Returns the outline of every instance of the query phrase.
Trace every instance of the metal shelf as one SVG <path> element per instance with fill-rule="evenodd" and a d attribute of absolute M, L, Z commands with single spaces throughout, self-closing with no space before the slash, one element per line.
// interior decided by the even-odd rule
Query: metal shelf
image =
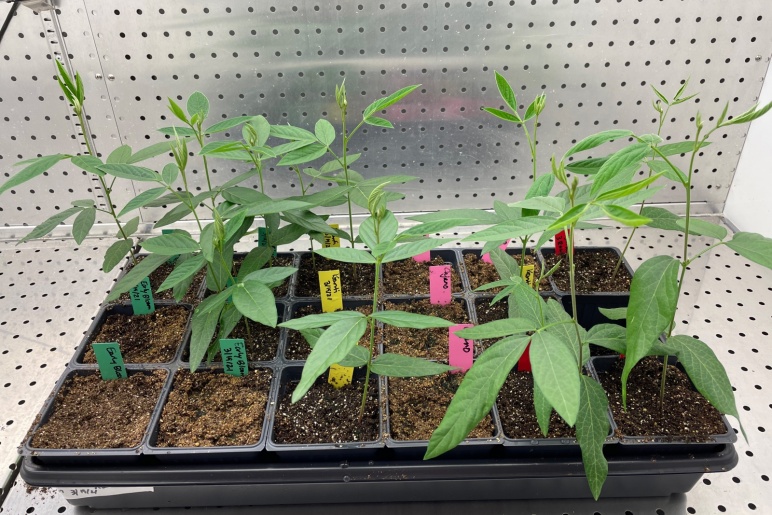
<path fill-rule="evenodd" d="M 666 514 L 759 513 L 772 506 L 772 495 L 768 491 L 769 473 L 767 467 L 772 458 L 772 448 L 765 439 L 766 427 L 772 428 L 772 406 L 764 391 L 772 388 L 772 348 L 768 345 L 772 328 L 772 313 L 766 303 L 772 303 L 772 273 L 760 266 L 746 261 L 727 248 L 719 248 L 699 260 L 689 270 L 678 315 L 680 333 L 694 335 L 711 345 L 725 365 L 732 382 L 750 443 L 737 442 L 740 464 L 730 473 L 709 475 L 686 495 L 662 499 L 633 499 L 590 501 L 499 501 L 467 503 L 410 503 L 398 505 L 402 513 L 464 513 L 485 511 L 515 513 L 576 514 Z M 71 240 L 51 240 L 14 246 L 14 242 L 0 242 L 0 284 L 0 372 L 2 387 L 0 398 L 0 467 L 9 473 L 15 467 L 16 449 L 97 309 L 115 276 L 99 273 L 102 253 L 111 240 L 91 239 L 78 248 Z M 87 509 L 71 507 L 56 489 L 30 489 L 18 478 L 8 491 L 0 513 L 90 513 Z M 680 254 L 682 235 L 648 228 L 639 229 L 627 255 L 633 268 L 656 253 Z M 580 232 L 577 244 L 623 246 L 629 230 L 611 227 Z M 332 504 L 313 508 L 318 513 L 360 513 L 363 505 Z M 261 507 L 261 514 L 296 512 L 297 506 Z M 367 506 L 368 512 L 394 512 L 394 504 Z M 217 508 L 218 513 L 252 513 L 254 508 Z M 694 248 L 708 245 L 707 239 L 696 237 L 691 241 Z M 184 513 L 209 513 L 213 508 L 187 509 Z M 161 509 L 162 514 L 182 512 L 176 509 Z M 138 514 L 160 512 L 156 510 L 136 510 Z M 99 513 L 118 513 L 116 509 Z"/>

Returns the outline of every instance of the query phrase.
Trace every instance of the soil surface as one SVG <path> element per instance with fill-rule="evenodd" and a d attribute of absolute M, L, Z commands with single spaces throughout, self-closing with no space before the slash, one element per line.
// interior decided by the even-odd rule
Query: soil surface
<path fill-rule="evenodd" d="M 244 377 L 235 377 L 218 371 L 200 371 L 192 374 L 186 370 L 180 370 L 175 377 L 172 390 L 163 409 L 156 447 L 202 447 L 254 445 L 260 440 L 271 381 L 271 370 L 257 368 Z"/>
<path fill-rule="evenodd" d="M 154 300 L 175 300 L 173 294 L 173 288 L 168 289 L 161 292 L 156 292 L 157 290 L 175 268 L 174 264 L 165 263 L 151 273 L 149 277 L 151 283 Z M 196 274 L 190 287 L 185 295 L 179 302 L 197 305 L 200 301 L 198 297 L 201 288 L 206 276 L 206 268 L 204 267 Z M 130 297 L 128 292 L 124 292 L 115 303 L 131 301 Z M 145 256 L 138 256 L 137 260 L 141 261 Z M 131 261 L 128 265 L 130 271 L 132 265 Z"/>
<path fill-rule="evenodd" d="M 340 270 L 344 298 L 350 296 L 368 296 L 372 297 L 375 278 L 375 265 L 345 263 L 324 258 L 318 255 L 315 256 L 316 266 L 315 268 L 310 254 L 302 254 L 295 293 L 296 297 L 320 297 L 318 271 Z"/>
<path fill-rule="evenodd" d="M 53 414 L 45 424 L 37 430 L 31 442 L 33 447 L 58 449 L 131 448 L 139 445 L 146 430 L 167 374 L 163 369 L 150 372 L 133 372 L 125 379 L 104 381 L 98 373 L 83 375 L 77 374 L 70 377 L 57 394 Z"/>
<path fill-rule="evenodd" d="M 378 403 L 378 385 L 376 377 L 371 377 L 365 409 L 365 413 L 360 421 L 359 417 L 364 379 L 356 379 L 350 384 L 338 390 L 327 382 L 326 372 L 316 382 L 306 395 L 295 404 L 291 404 L 291 393 L 297 385 L 297 381 L 288 383 L 280 396 L 276 411 L 272 441 L 279 444 L 366 442 L 374 441 L 379 437 L 380 423 Z"/>
<path fill-rule="evenodd" d="M 228 337 L 230 339 L 244 339 L 248 361 L 269 361 L 274 359 L 277 355 L 280 339 L 280 331 L 279 327 L 273 328 L 257 323 L 243 317 Z M 189 342 L 183 354 L 183 360 L 188 362 L 190 354 Z M 211 362 L 221 362 L 219 349 Z M 211 345 L 217 341 L 217 332 L 215 332 Z"/>
<path fill-rule="evenodd" d="M 447 364 L 448 358 L 448 328 L 420 329 L 401 328 L 385 325 L 383 329 L 383 336 L 384 352 L 393 353 L 441 361 Z M 432 305 L 428 298 L 409 302 L 385 302 L 384 310 L 396 310 L 438 317 L 457 324 L 470 323 L 467 314 L 464 303 L 455 300 L 447 305 Z M 476 342 L 475 355 L 480 351 Z"/>
<path fill-rule="evenodd" d="M 441 256 L 437 256 L 429 262 L 418 262 L 412 259 L 386 263 L 383 268 L 383 292 L 389 294 L 422 295 L 429 295 L 429 267 L 447 264 Z M 451 271 L 452 293 L 459 293 L 463 291 L 461 279 L 456 266 L 452 264 Z"/>
<path fill-rule="evenodd" d="M 287 333 L 287 343 L 284 354 L 285 359 L 292 360 L 306 360 L 312 350 L 310 346 L 300 331 L 293 330 L 289 329 Z M 309 315 L 322 313 L 320 304 L 310 304 L 296 308 L 293 318 L 296 319 Z M 358 343 L 362 347 L 369 348 L 369 323 L 368 328 L 363 336 Z M 365 315 L 369 315 L 372 311 L 372 305 L 363 305 L 354 309 Z M 376 330 L 376 335 L 374 355 L 378 355 L 378 334 Z"/>
<path fill-rule="evenodd" d="M 395 440 L 428 440 L 443 418 L 451 401 L 463 378 L 463 374 L 453 374 L 448 373 L 434 376 L 407 378 L 388 378 L 389 390 L 388 396 L 390 415 L 390 425 L 391 437 Z M 486 416 L 471 432 L 468 438 L 487 438 L 495 436 L 496 430 L 490 415 Z"/>
<path fill-rule="evenodd" d="M 618 427 L 617 436 L 656 436 L 663 440 L 702 442 L 711 441 L 711 435 L 726 434 L 726 430 L 719 413 L 705 398 L 694 389 L 687 375 L 674 366 L 668 366 L 666 389 L 666 401 L 663 409 L 659 401 L 662 364 L 656 357 L 647 357 L 640 361 L 633 369 L 628 379 L 627 402 L 627 411 L 622 410 L 621 389 L 621 376 L 625 360 L 617 360 L 608 372 L 599 374 L 601 384 L 607 392 L 612 413 Z"/>
<path fill-rule="evenodd" d="M 107 316 L 106 320 L 97 330 L 90 343 L 119 342 L 121 354 L 125 363 L 161 363 L 170 362 L 174 357 L 178 348 L 182 342 L 190 311 L 182 306 L 163 306 L 157 308 L 155 312 L 147 315 L 129 315 L 115 314 Z M 83 363 L 96 363 L 93 348 L 89 346 L 83 357 Z"/>
<path fill-rule="evenodd" d="M 491 298 L 479 298 L 475 300 L 475 304 L 478 324 L 479 325 L 497 320 L 503 320 L 508 318 L 508 300 L 506 297 L 491 305 Z M 489 347 L 500 339 L 483 339 L 478 342 L 483 350 Z"/>
<path fill-rule="evenodd" d="M 524 439 L 545 438 L 541 432 L 535 413 L 533 401 L 533 377 L 531 373 L 513 371 L 509 375 L 501 389 L 497 401 L 497 407 L 505 436 L 514 439 Z M 567 425 L 553 409 L 550 420 L 549 431 L 546 438 L 575 438 L 575 430 Z"/>
<path fill-rule="evenodd" d="M 477 254 L 471 253 L 464 253 L 464 262 L 471 287 L 474 290 L 483 285 L 497 281 L 501 279 L 494 265 L 483 261 Z M 538 277 L 541 272 L 541 268 L 540 263 L 536 260 L 532 254 L 526 254 L 526 265 L 535 264 L 535 276 Z M 548 279 L 544 278 L 539 285 L 539 291 L 550 291 L 551 287 Z M 502 290 L 501 286 L 482 291 L 477 293 L 496 293 Z M 520 265 L 520 253 L 515 256 Z"/>
<path fill-rule="evenodd" d="M 291 256 L 278 255 L 265 267 L 291 267 L 293 264 L 293 257 Z M 287 296 L 289 289 L 290 278 L 288 277 L 283 283 L 277 286 L 272 289 L 275 298 L 279 298 Z M 235 256 L 233 261 L 234 277 L 237 276 L 240 266 L 245 256 Z"/>
<path fill-rule="evenodd" d="M 578 293 L 607 292 L 629 292 L 632 278 L 622 264 L 615 277 L 613 272 L 618 260 L 618 255 L 610 249 L 576 249 L 574 256 L 576 289 Z M 570 291 L 569 263 L 567 256 L 557 256 L 552 253 L 545 256 L 545 265 L 550 269 L 562 258 L 561 265 L 552 276 L 557 287 L 563 291 Z"/>

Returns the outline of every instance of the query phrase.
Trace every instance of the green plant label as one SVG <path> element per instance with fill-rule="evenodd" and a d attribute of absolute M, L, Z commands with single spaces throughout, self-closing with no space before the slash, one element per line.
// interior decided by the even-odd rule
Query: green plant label
<path fill-rule="evenodd" d="M 242 377 L 248 375 L 248 367 L 245 343 L 243 339 L 220 339 L 220 350 L 225 373 L 237 377 Z"/>
<path fill-rule="evenodd" d="M 152 289 L 149 277 L 145 277 L 135 287 L 131 289 L 129 293 L 131 299 L 134 315 L 140 315 L 152 313 L 156 310 L 152 293 Z"/>
<path fill-rule="evenodd" d="M 269 246 L 268 242 L 267 231 L 266 227 L 259 227 L 258 230 L 258 247 L 265 247 Z M 273 252 L 271 256 L 276 257 L 277 253 L 276 247 L 271 247 Z"/>
<path fill-rule="evenodd" d="M 175 255 L 170 257 L 167 261 L 168 264 L 173 264 L 178 260 L 179 256 L 180 255 Z M 162 234 L 170 234 L 174 232 L 176 230 L 172 229 L 162 229 Z"/>
<path fill-rule="evenodd" d="M 127 374 L 120 350 L 118 342 L 109 342 L 107 343 L 93 343 L 92 346 L 100 371 L 103 380 L 109 380 L 126 378 Z"/>

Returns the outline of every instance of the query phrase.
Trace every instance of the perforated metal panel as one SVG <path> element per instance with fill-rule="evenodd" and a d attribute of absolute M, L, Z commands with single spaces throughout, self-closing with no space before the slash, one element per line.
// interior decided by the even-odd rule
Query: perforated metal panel
<path fill-rule="evenodd" d="M 520 199 L 531 181 L 527 147 L 519 130 L 480 111 L 480 106 L 501 106 L 492 73 L 498 69 L 515 85 L 522 108 L 540 91 L 548 98 L 538 135 L 542 172 L 552 154 L 561 155 L 572 143 L 593 132 L 609 128 L 629 128 L 640 133 L 657 131 L 650 85 L 671 94 L 689 77 L 692 91 L 699 92 L 699 102 L 672 109 L 665 131 L 676 142 L 693 136 L 693 115 L 698 107 L 706 119 L 719 114 L 726 100 L 734 114 L 754 103 L 769 64 L 771 19 L 763 1 L 725 2 L 718 0 L 690 2 L 644 0 L 462 1 L 400 1 L 362 2 L 237 0 L 215 3 L 199 0 L 184 3 L 59 0 L 59 21 L 73 66 L 82 72 L 89 97 L 90 129 L 102 154 L 125 142 L 136 149 L 160 139 L 155 129 L 171 124 L 165 98 L 183 99 L 198 89 L 212 100 L 212 120 L 243 114 L 265 114 L 271 122 L 311 127 L 323 115 L 339 126 L 333 96 L 334 86 L 346 78 L 352 118 L 373 100 L 408 84 L 421 83 L 423 87 L 387 113 L 397 129 L 365 128 L 350 147 L 365 154 L 355 168 L 369 177 L 397 172 L 414 174 L 421 179 L 402 188 L 409 197 L 393 207 L 397 211 L 438 208 L 445 205 L 489 207 L 493 200 Z M 15 158 L 58 150 L 39 142 L 55 133 L 57 145 L 71 136 L 51 78 L 53 68 L 34 16 L 22 9 L 0 51 L 5 60 L 0 114 L 15 134 L 4 133 L 0 147 L 4 173 Z M 713 212 L 721 211 L 744 138 L 744 128 L 717 137 L 699 164 L 693 200 L 709 203 Z M 37 223 L 45 216 L 30 206 L 44 206 L 38 190 L 49 189 L 49 200 L 58 205 L 90 188 L 88 179 L 53 171 L 45 189 L 39 182 L 1 199 L 4 224 Z M 273 167 L 267 174 L 269 193 L 279 195 L 298 193 L 293 173 Z M 212 161 L 214 182 L 222 183 L 237 170 L 232 162 Z M 117 182 L 116 200 L 119 204 L 148 185 Z M 680 201 L 678 192 L 665 189 L 657 199 L 663 202 Z M 196 160 L 194 188 L 204 185 L 201 162 Z M 30 101 L 30 91 L 42 91 L 43 101 Z M 55 128 L 44 119 L 42 111 L 54 113 Z M 145 222 L 159 218 L 158 210 L 145 212 Z M 33 104 L 29 122 L 22 121 Z"/>

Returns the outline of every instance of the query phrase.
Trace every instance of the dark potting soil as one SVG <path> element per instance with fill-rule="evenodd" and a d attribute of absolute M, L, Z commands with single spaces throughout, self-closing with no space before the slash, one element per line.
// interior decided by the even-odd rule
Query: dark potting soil
<path fill-rule="evenodd" d="M 280 328 L 272 328 L 247 319 L 243 317 L 236 326 L 227 338 L 232 339 L 243 339 L 245 343 L 247 357 L 249 361 L 269 361 L 274 359 L 277 355 L 280 339 Z M 187 344 L 182 359 L 188 362 L 190 354 L 189 344 Z M 211 362 L 221 362 L 219 349 Z M 210 345 L 214 345 L 217 340 L 217 331 L 215 334 Z M 249 328 L 247 331 L 247 324 Z"/>
<path fill-rule="evenodd" d="M 429 262 L 418 262 L 412 259 L 408 259 L 384 264 L 383 272 L 383 292 L 389 294 L 424 295 L 429 295 L 429 267 L 442 265 L 446 263 L 441 256 L 437 256 Z M 463 291 L 461 279 L 455 266 L 451 266 L 452 293 L 459 293 Z"/>
<path fill-rule="evenodd" d="M 287 343 L 284 354 L 285 359 L 292 360 L 306 360 L 312 350 L 310 346 L 300 331 L 292 330 L 288 330 L 287 337 Z M 309 305 L 298 307 L 295 311 L 293 318 L 297 319 L 309 315 L 322 313 L 320 304 L 309 304 Z M 369 323 L 368 328 L 363 336 L 358 343 L 362 347 L 369 348 Z M 354 309 L 365 315 L 369 315 L 372 311 L 372 305 L 363 305 Z M 378 335 L 376 331 L 376 338 L 374 351 L 374 355 L 378 355 Z"/>
<path fill-rule="evenodd" d="M 440 424 L 463 378 L 463 374 L 453 374 L 448 373 L 434 376 L 406 378 L 388 378 L 389 389 L 388 398 L 391 437 L 395 440 L 428 440 L 433 432 Z M 486 416 L 470 433 L 468 438 L 486 438 L 493 437 L 496 431 L 490 415 Z"/>
<path fill-rule="evenodd" d="M 441 361 L 447 363 L 448 359 L 448 328 L 421 329 L 399 328 L 393 326 L 385 325 L 383 329 L 383 336 L 384 352 L 393 353 Z M 447 305 L 439 305 L 431 304 L 428 298 L 406 302 L 385 302 L 384 310 L 396 310 L 438 317 L 456 324 L 470 323 L 464 305 L 461 301 L 453 301 Z M 479 351 L 479 346 L 475 341 L 475 356 Z"/>
<path fill-rule="evenodd" d="M 628 380 L 627 397 L 627 412 L 622 409 L 621 386 L 621 376 L 625 360 L 617 360 L 608 372 L 599 374 L 601 383 L 607 393 L 611 410 L 617 425 L 617 436 L 652 436 L 665 437 L 664 440 L 700 442 L 711 441 L 710 435 L 726 434 L 726 430 L 719 412 L 700 394 L 693 387 L 687 375 L 674 366 L 668 366 L 666 389 L 666 401 L 664 406 L 660 406 L 660 387 L 662 364 L 656 357 L 646 357 L 633 368 Z"/>
<path fill-rule="evenodd" d="M 480 258 L 477 254 L 467 252 L 464 256 L 464 262 L 469 279 L 470 285 L 473 290 L 483 285 L 497 281 L 501 279 L 495 267 L 492 263 L 487 263 Z M 539 261 L 535 260 L 533 255 L 526 254 L 526 265 L 535 265 L 535 277 L 539 276 L 541 272 L 541 267 Z M 539 285 L 539 291 L 550 291 L 551 289 L 548 279 L 544 278 Z M 501 291 L 502 287 L 498 287 L 485 290 L 483 290 L 479 293 L 496 293 Z M 520 265 L 520 253 L 514 256 Z"/>
<path fill-rule="evenodd" d="M 173 288 L 168 289 L 158 293 L 157 290 L 174 269 L 175 265 L 168 263 L 164 263 L 152 273 L 149 276 L 152 288 L 154 300 L 174 300 Z M 198 298 L 200 290 L 206 276 L 206 268 L 204 267 L 195 275 L 192 283 L 187 292 L 180 302 L 196 305 L 201 301 Z M 124 292 L 116 302 L 130 302 L 130 297 L 128 292 Z M 138 262 L 143 260 L 145 256 L 138 256 Z M 131 262 L 129 262 L 129 269 L 132 267 Z"/>
<path fill-rule="evenodd" d="M 576 289 L 578 293 L 607 292 L 629 292 L 632 278 L 622 264 L 615 276 L 613 272 L 618 260 L 618 255 L 610 249 L 575 249 L 574 257 Z M 546 266 L 550 269 L 561 260 L 560 266 L 552 276 L 558 288 L 564 291 L 570 291 L 569 261 L 566 255 L 549 254 L 544 256 Z"/>
<path fill-rule="evenodd" d="M 178 348 L 182 341 L 190 311 L 182 306 L 161 306 L 153 313 L 145 315 L 130 315 L 114 314 L 109 316 L 91 339 L 90 343 L 118 342 L 125 363 L 162 363 L 171 361 L 174 357 Z M 93 349 L 90 345 L 83 357 L 83 363 L 96 363 Z"/>
<path fill-rule="evenodd" d="M 540 430 L 535 412 L 533 398 L 533 377 L 531 373 L 514 371 L 509 374 L 501 389 L 497 399 L 497 407 L 503 430 L 506 437 L 514 439 L 524 439 L 545 438 Z M 550 421 L 547 438 L 575 438 L 575 430 L 567 425 L 553 409 Z"/>
<path fill-rule="evenodd" d="M 477 298 L 475 302 L 478 324 L 482 324 L 498 320 L 503 320 L 508 318 L 508 299 L 504 298 L 491 305 L 492 298 Z M 482 349 L 486 349 L 495 343 L 499 339 L 483 339 L 478 342 Z"/>
<path fill-rule="evenodd" d="M 293 265 L 293 256 L 285 256 L 279 255 L 272 260 L 266 267 L 289 267 Z M 288 277 L 278 286 L 271 288 L 275 298 L 279 298 L 287 296 L 289 289 L 290 278 Z M 234 277 L 237 276 L 241 263 L 243 262 L 244 256 L 236 256 L 233 261 Z"/>
<path fill-rule="evenodd" d="M 172 389 L 162 412 L 156 447 L 201 447 L 254 445 L 260 440 L 271 381 L 271 371 L 266 369 L 254 369 L 246 377 L 235 377 L 224 373 L 220 370 L 191 373 L 186 370 L 180 370 L 175 377 Z"/>
<path fill-rule="evenodd" d="M 340 270 L 343 294 L 344 297 L 351 296 L 372 296 L 375 277 L 375 270 L 374 265 L 344 263 L 324 258 L 319 255 L 315 255 L 316 267 L 313 266 L 311 254 L 304 254 L 301 259 L 296 288 L 295 295 L 299 297 L 320 297 L 320 292 L 318 271 Z"/>
<path fill-rule="evenodd" d="M 285 392 L 280 397 L 276 411 L 272 440 L 279 444 L 366 442 L 378 439 L 380 428 L 378 401 L 378 385 L 376 377 L 371 377 L 364 416 L 359 418 L 364 378 L 356 379 L 350 384 L 338 389 L 327 383 L 327 375 L 325 372 L 304 397 L 295 404 L 291 404 L 292 392 L 298 383 L 294 382 L 287 383 Z"/>
<path fill-rule="evenodd" d="M 141 372 L 131 373 L 128 378 L 108 381 L 102 380 L 100 374 L 74 375 L 67 380 L 57 394 L 53 414 L 45 424 L 35 432 L 31 442 L 33 447 L 58 449 L 131 448 L 139 445 L 146 430 L 167 374 L 166 370 L 156 370 L 151 372 Z"/>

